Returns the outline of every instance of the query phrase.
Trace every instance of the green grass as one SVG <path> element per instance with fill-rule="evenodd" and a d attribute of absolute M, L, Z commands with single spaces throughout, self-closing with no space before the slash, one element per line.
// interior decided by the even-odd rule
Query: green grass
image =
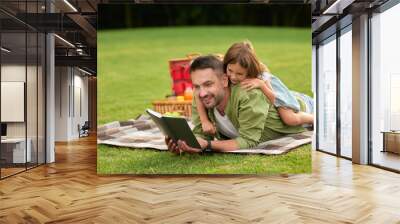
<path fill-rule="evenodd" d="M 130 174 L 271 174 L 290 173 L 290 174 L 310 172 L 311 157 L 310 156 L 309 147 L 302 147 L 291 152 L 285 155 L 272 156 L 227 154 L 218 153 L 201 155 L 195 154 L 182 154 L 181 156 L 166 152 L 161 152 L 154 150 L 146 150 L 130 149 L 122 147 L 111 147 L 100 144 L 98 154 L 98 172 L 104 174 L 113 174 L 117 173 Z"/>
<path fill-rule="evenodd" d="M 150 28 L 104 31 L 98 31 L 98 123 L 102 124 L 116 120 L 125 120 L 134 118 L 143 113 L 146 108 L 152 108 L 151 101 L 162 98 L 171 93 L 171 79 L 169 75 L 168 59 L 183 57 L 190 52 L 209 53 L 225 53 L 232 43 L 248 39 L 252 42 L 261 61 L 291 89 L 306 93 L 311 95 L 311 33 L 309 29 L 255 27 L 177 27 L 173 28 Z M 118 148 L 101 145 L 98 149 L 98 172 L 106 174 L 119 173 L 135 173 L 139 174 L 160 173 L 174 173 L 178 174 L 199 173 L 260 173 L 267 174 L 311 172 L 311 157 L 309 144 L 284 155 L 276 156 L 217 154 L 203 156 L 197 155 L 176 156 L 169 153 L 150 150 L 138 150 L 123 148 Z"/>

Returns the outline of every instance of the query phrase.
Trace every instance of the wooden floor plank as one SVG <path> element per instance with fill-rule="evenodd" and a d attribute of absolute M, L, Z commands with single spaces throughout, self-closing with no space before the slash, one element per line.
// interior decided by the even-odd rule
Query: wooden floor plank
<path fill-rule="evenodd" d="M 400 175 L 368 166 L 355 165 L 348 161 L 318 152 L 313 152 L 313 174 L 262 176 L 135 176 L 130 175 L 100 176 L 96 175 L 96 137 L 89 137 L 78 141 L 56 145 L 56 163 L 42 166 L 0 181 L 0 223 L 212 223 L 400 223 Z"/>

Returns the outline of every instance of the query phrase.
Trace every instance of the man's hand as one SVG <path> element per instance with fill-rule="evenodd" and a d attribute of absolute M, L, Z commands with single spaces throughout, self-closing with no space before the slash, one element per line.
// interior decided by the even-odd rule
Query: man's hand
<path fill-rule="evenodd" d="M 201 147 L 201 149 L 205 149 L 207 146 L 208 142 L 202 138 L 200 137 L 196 137 L 197 140 Z"/>
<path fill-rule="evenodd" d="M 187 145 L 184 141 L 180 140 L 176 143 L 170 138 L 166 136 L 165 141 L 168 147 L 168 151 L 169 151 L 175 154 L 180 154 L 183 152 L 194 153 L 198 153 L 202 152 L 202 149 L 206 148 L 208 143 L 207 142 L 207 141 L 199 137 L 197 137 L 197 141 L 198 141 L 201 147 L 201 149 L 193 148 Z"/>
<path fill-rule="evenodd" d="M 167 145 L 168 149 L 168 151 L 169 151 L 175 154 L 181 154 L 182 151 L 180 150 L 178 146 L 171 138 L 167 137 L 165 137 L 165 141 Z"/>
<path fill-rule="evenodd" d="M 184 141 L 180 140 L 178 140 L 178 146 L 179 150 L 181 150 L 185 152 L 192 153 L 200 153 L 202 150 L 201 149 L 193 148 L 187 145 Z M 200 142 L 199 143 L 200 145 Z"/>

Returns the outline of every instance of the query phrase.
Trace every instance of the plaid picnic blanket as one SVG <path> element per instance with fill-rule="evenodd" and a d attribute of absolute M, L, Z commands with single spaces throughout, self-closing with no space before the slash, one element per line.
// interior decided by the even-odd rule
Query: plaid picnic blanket
<path fill-rule="evenodd" d="M 167 151 L 167 146 L 164 141 L 164 136 L 148 115 L 142 115 L 138 118 L 125 121 L 115 121 L 98 127 L 97 138 L 98 144 L 103 144 L 123 147 L 138 148 L 149 148 L 163 151 Z M 228 153 L 253 154 L 276 155 L 283 154 L 302 145 L 310 143 L 313 131 L 307 131 L 300 133 L 291 135 L 261 143 L 257 147 L 249 149 L 243 149 L 227 152 Z M 188 121 L 190 127 L 193 127 L 192 123 Z"/>

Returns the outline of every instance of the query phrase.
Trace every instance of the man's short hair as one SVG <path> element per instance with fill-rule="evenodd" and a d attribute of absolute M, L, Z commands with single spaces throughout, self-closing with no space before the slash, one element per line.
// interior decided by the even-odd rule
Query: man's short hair
<path fill-rule="evenodd" d="M 223 69 L 223 65 L 222 61 L 215 56 L 211 55 L 206 55 L 208 56 L 202 56 L 198 57 L 191 63 L 190 68 L 190 73 L 191 73 L 197 70 L 201 70 L 210 68 L 215 71 L 218 76 L 221 77 L 222 74 L 224 74 Z"/>

